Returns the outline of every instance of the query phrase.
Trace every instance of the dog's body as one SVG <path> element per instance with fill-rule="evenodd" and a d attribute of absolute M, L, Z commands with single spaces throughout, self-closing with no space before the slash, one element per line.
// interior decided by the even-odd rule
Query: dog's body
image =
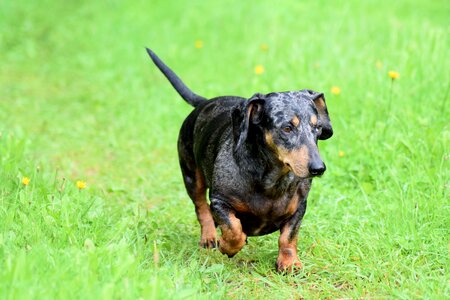
<path fill-rule="evenodd" d="M 151 50 L 147 49 L 150 57 L 184 99 L 195 108 L 184 122 L 181 128 L 178 143 L 179 159 L 184 181 L 187 191 L 194 203 L 198 219 L 201 225 L 201 247 L 212 248 L 216 246 L 216 225 L 220 227 L 222 235 L 218 241 L 219 251 L 232 257 L 245 245 L 247 237 L 268 234 L 280 229 L 279 254 L 277 261 L 277 269 L 281 271 L 290 271 L 294 266 L 302 267 L 297 255 L 297 233 L 306 209 L 306 199 L 311 186 L 312 177 L 324 174 L 325 167 L 318 153 L 317 139 L 327 139 L 333 134 L 323 94 L 307 90 L 280 93 L 256 94 L 249 99 L 227 96 L 208 100 L 191 92 L 182 82 Z M 206 201 L 206 189 L 209 189 L 210 206 Z"/>

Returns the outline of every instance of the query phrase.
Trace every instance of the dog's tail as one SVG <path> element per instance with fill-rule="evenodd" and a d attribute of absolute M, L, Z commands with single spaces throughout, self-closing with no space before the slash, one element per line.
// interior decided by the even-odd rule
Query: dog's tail
<path fill-rule="evenodd" d="M 168 66 L 163 63 L 160 59 L 153 51 L 148 48 L 146 48 L 147 51 L 152 60 L 169 81 L 171 84 L 180 95 L 185 100 L 191 105 L 196 107 L 203 102 L 208 100 L 207 99 L 192 92 L 182 81 Z"/>

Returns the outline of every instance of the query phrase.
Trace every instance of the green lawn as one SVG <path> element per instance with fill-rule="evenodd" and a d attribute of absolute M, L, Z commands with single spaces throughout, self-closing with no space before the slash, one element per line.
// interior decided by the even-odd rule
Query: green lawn
<path fill-rule="evenodd" d="M 0 1 L 0 299 L 212 299 L 276 299 L 357 298 L 448 299 L 450 295 L 449 257 L 450 217 L 450 95 L 450 6 L 448 1 L 216 1 L 128 1 Z M 308 88 L 325 92 L 335 135 L 319 145 L 328 169 L 323 178 L 315 180 L 299 237 L 299 255 L 305 268 L 297 275 L 281 275 L 274 272 L 278 234 L 250 238 L 247 246 L 231 260 L 216 251 L 198 250 L 200 232 L 193 206 L 184 189 L 178 165 L 176 143 L 179 127 L 192 108 L 179 97 L 151 62 L 143 47 L 151 47 L 196 93 L 208 97 L 231 94 L 249 97 L 254 93 Z M 387 73 L 391 70 L 399 72 L 400 77 L 392 82 Z M 87 189 L 77 190 L 77 180 L 86 181 Z M 265 72 L 255 75 L 255 66 L 262 66 Z M 340 94 L 331 94 L 331 87 L 340 87 Z M 31 179 L 28 185 L 21 183 L 24 177 Z"/>

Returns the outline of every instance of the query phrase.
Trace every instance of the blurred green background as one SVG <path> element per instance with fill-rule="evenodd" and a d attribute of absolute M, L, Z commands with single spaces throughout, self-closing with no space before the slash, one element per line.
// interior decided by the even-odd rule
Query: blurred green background
<path fill-rule="evenodd" d="M 448 298 L 449 174 L 449 61 L 450 4 L 446 1 L 133 1 L 1 1 L 0 6 L 0 146 L 1 161 L 0 212 L 0 295 L 6 299 L 41 298 L 304 298 Z M 195 92 L 206 97 L 225 95 L 251 96 L 255 92 L 263 93 L 308 88 L 325 92 L 335 135 L 319 145 L 328 169 L 326 175 L 314 183 L 299 240 L 299 253 L 305 267 L 301 274 L 290 276 L 277 275 L 273 269 L 277 248 L 277 234 L 250 239 L 244 250 L 231 261 L 217 253 L 197 250 L 199 231 L 193 207 L 183 188 L 175 146 L 180 125 L 192 108 L 181 99 L 148 58 L 143 47 L 151 47 Z M 76 191 L 74 181 L 86 180 L 88 189 Z M 394 81 L 387 75 L 392 69 L 401 75 Z M 31 179 L 29 186 L 21 184 L 23 176 Z M 340 93 L 331 93 L 332 87 L 339 87 Z"/>

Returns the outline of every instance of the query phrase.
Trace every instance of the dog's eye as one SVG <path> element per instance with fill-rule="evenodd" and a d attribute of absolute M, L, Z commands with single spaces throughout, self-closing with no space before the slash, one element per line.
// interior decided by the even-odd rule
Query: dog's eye
<path fill-rule="evenodd" d="M 287 126 L 285 127 L 283 127 L 282 130 L 284 133 L 291 133 L 293 129 L 291 128 L 293 127 Z"/>

